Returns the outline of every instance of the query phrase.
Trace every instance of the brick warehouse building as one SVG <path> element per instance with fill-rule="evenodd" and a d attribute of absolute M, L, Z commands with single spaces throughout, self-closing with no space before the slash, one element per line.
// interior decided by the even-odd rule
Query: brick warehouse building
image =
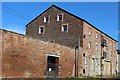
<path fill-rule="evenodd" d="M 2 57 L 3 64 L 2 73 L 3 77 L 43 77 L 41 78 L 50 77 L 58 77 L 63 78 L 67 77 L 80 76 L 85 76 L 106 75 L 111 75 L 116 74 L 118 70 L 118 66 L 117 41 L 103 32 L 98 29 L 88 22 L 64 10 L 54 5 L 50 7 L 41 14 L 38 16 L 36 18 L 26 25 L 26 35 L 21 35 L 11 32 L 3 30 L 0 30 L 2 34 Z"/>

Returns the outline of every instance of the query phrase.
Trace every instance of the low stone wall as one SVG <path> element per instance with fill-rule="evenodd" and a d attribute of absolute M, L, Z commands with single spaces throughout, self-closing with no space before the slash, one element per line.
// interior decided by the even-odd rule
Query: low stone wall
<path fill-rule="evenodd" d="M 46 54 L 55 54 L 60 55 L 59 64 L 59 71 L 58 73 L 60 78 L 72 77 L 74 74 L 74 57 L 75 53 L 74 49 L 69 48 L 64 46 L 59 45 L 55 43 L 47 42 L 42 41 L 38 40 L 22 35 L 12 32 L 4 30 L 0 30 L 0 34 L 2 37 L 1 39 L 0 37 L 0 41 L 2 41 L 2 47 L 1 46 L 0 48 L 2 48 L 2 58 L 1 57 L 2 63 L 2 77 L 9 78 L 45 78 L 46 76 L 47 61 L 47 57 Z"/>

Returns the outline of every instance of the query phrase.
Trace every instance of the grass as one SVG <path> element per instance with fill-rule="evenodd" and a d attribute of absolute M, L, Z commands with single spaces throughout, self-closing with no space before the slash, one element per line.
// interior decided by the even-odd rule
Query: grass
<path fill-rule="evenodd" d="M 97 80 L 99 77 L 99 79 L 106 78 L 111 78 L 120 77 L 120 74 L 118 74 L 116 75 L 104 76 L 99 75 L 95 76 L 86 76 L 88 77 L 81 76 L 78 78 L 73 77 L 68 79 L 69 80 L 81 80 L 85 79 L 92 80 Z"/>

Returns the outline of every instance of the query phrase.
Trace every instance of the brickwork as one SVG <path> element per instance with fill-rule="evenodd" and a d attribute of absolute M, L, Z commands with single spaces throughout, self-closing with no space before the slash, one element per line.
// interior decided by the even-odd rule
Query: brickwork
<path fill-rule="evenodd" d="M 83 34 L 85 37 L 83 40 L 83 53 L 86 53 L 87 57 L 87 65 L 86 63 L 85 65 L 83 60 L 84 67 L 86 70 L 87 71 L 86 74 L 83 75 L 101 75 L 101 71 L 102 73 L 103 75 L 107 75 L 116 74 L 117 68 L 117 57 L 118 59 L 117 54 L 117 42 L 113 40 L 104 34 L 94 28 L 90 25 L 85 22 L 83 22 Z M 101 67 L 102 69 L 101 64 L 101 56 L 103 56 L 103 52 L 104 50 L 107 54 L 107 58 L 106 59 L 102 59 L 103 69 L 104 67 L 103 72 L 102 72 Z M 105 48 L 101 47 L 101 36 L 102 34 L 105 40 L 106 40 L 107 46 L 103 47 Z M 91 42 L 91 47 L 89 50 L 88 43 Z M 98 50 L 96 50 L 96 43 L 98 46 Z M 94 63 L 96 64 L 93 63 L 93 61 L 95 61 L 98 61 Z M 96 36 L 96 32 L 97 34 L 97 39 Z M 106 69 L 105 66 L 108 66 Z M 88 33 L 91 32 L 91 34 Z M 94 66 L 94 65 L 95 65 L 95 69 Z"/>
<path fill-rule="evenodd" d="M 2 58 L 3 62 L 2 67 L 3 73 L 2 71 L 3 77 L 10 78 L 27 78 L 27 77 L 31 78 L 35 77 L 36 78 L 45 78 L 46 76 L 46 74 L 47 58 L 46 54 L 58 54 L 58 52 L 60 56 L 59 65 L 59 77 L 63 78 L 68 77 L 72 77 L 74 74 L 74 50 L 70 48 L 68 48 L 64 46 L 59 45 L 55 43 L 46 42 L 38 40 L 31 38 L 26 37 L 22 35 L 16 34 L 8 31 L 0 30 L 1 33 L 2 31 L 2 40 L 3 46 L 2 44 L 3 52 Z"/>
<path fill-rule="evenodd" d="M 87 59 L 87 63 L 84 67 L 87 69 L 85 70 L 89 73 L 86 73 L 86 75 L 100 75 L 100 60 L 101 46 L 101 41 L 100 32 L 99 31 L 95 29 L 91 26 L 85 22 L 83 22 L 83 27 L 84 25 L 83 33 L 85 34 L 82 34 L 86 37 L 83 39 L 83 46 L 84 44 L 83 49 L 83 53 L 86 53 Z M 98 58 L 98 62 L 96 62 L 98 66 L 97 68 L 99 69 L 97 71 L 99 72 L 94 72 L 92 63 L 92 59 L 95 57 Z M 88 47 L 88 43 L 91 42 L 91 48 Z M 98 44 L 98 49 L 96 52 L 96 44 Z M 98 35 L 96 39 L 96 32 Z M 89 35 L 89 29 L 91 33 Z"/>
<path fill-rule="evenodd" d="M 77 46 L 78 42 L 78 36 L 80 33 L 81 45 L 82 47 L 83 39 L 82 41 L 83 37 L 83 32 L 82 21 L 78 19 L 77 19 L 74 17 L 63 11 L 62 11 L 55 7 L 52 7 L 49 9 L 44 13 L 40 16 L 38 17 L 32 22 L 26 26 L 26 35 L 30 36 L 34 38 L 46 41 L 52 41 L 52 40 L 54 41 L 55 39 L 55 43 L 59 43 L 58 44 L 73 48 L 75 48 L 75 45 L 73 45 L 73 43 L 76 44 Z M 45 33 L 43 35 L 39 34 L 39 26 L 45 26 Z M 68 30 L 67 34 L 66 32 L 62 32 L 62 24 L 66 24 L 67 23 L 68 25 Z M 62 22 L 58 22 L 57 19 L 57 14 L 63 14 L 63 20 Z M 50 22 L 48 23 L 44 23 L 44 16 L 50 16 Z"/>
<path fill-rule="evenodd" d="M 32 21 L 26 25 L 26 35 L 21 35 L 11 32 L 3 30 L 4 31 L 0 30 L 2 33 L 2 43 L 3 58 L 2 56 L 3 63 L 2 68 L 3 66 L 3 76 L 6 77 L 28 77 L 45 78 L 46 76 L 47 56 L 47 54 L 53 54 L 58 55 L 60 56 L 59 63 L 59 69 L 58 73 L 60 78 L 72 77 L 75 76 L 75 71 L 78 71 L 78 75 L 81 76 L 86 76 L 105 75 L 109 75 L 116 74 L 117 72 L 118 59 L 117 50 L 118 46 L 117 45 L 117 41 L 112 38 L 95 27 L 86 21 L 78 17 L 55 6 L 52 6 L 49 8 L 36 18 Z M 79 58 L 78 67 L 79 68 L 76 67 L 79 70 L 75 70 L 75 50 L 76 48 L 76 58 Z M 62 25 L 64 24 L 68 24 L 68 31 L 66 32 L 62 32 Z M 44 34 L 39 34 L 39 26 L 44 26 L 45 31 Z M 62 22 L 58 21 L 57 20 L 57 14 L 62 14 L 63 18 Z M 49 22 L 47 23 L 44 22 L 44 18 L 49 15 Z M 104 40 L 106 44 L 102 48 L 102 35 L 104 39 Z M 80 42 L 80 44 L 79 51 L 77 47 L 79 46 L 78 43 Z M 80 41 L 79 40 L 79 34 L 80 36 Z"/>
<path fill-rule="evenodd" d="M 36 18 L 26 26 L 26 35 L 38 39 L 46 41 L 55 40 L 55 43 L 59 43 L 58 44 L 73 48 L 74 49 L 78 43 L 78 35 L 80 35 L 80 42 L 81 48 L 79 54 L 80 52 L 79 59 L 80 57 L 79 66 L 79 75 L 89 76 L 89 75 L 93 76 L 94 75 L 104 75 L 115 74 L 117 65 L 117 42 L 113 39 L 101 31 L 96 28 L 92 25 L 86 21 L 80 18 L 79 18 L 72 14 L 56 6 L 52 6 L 49 8 L 39 16 Z M 65 24 L 63 23 L 68 23 L 69 26 L 68 31 L 67 33 L 62 32 L 61 29 L 62 24 Z M 107 47 L 101 47 L 101 38 L 102 34 L 107 43 Z M 43 25 L 45 26 L 45 33 L 42 35 L 39 34 L 39 26 L 40 26 Z M 57 19 L 57 14 L 63 14 L 63 20 L 62 22 L 58 22 Z M 49 16 L 50 20 L 49 23 L 44 23 L 44 18 L 45 16 Z M 101 59 L 103 55 L 103 52 L 106 52 L 107 58 L 108 59 Z M 111 67 L 107 70 L 104 67 L 110 64 Z M 91 48 L 89 48 L 89 43 L 91 44 Z M 83 70 L 85 70 L 85 73 L 83 73 Z M 85 57 L 82 56 L 85 54 Z M 97 33 L 97 37 L 96 39 L 96 35 Z M 109 73 L 105 72 L 108 71 Z M 104 61 L 108 60 L 107 61 L 107 62 Z M 96 49 L 97 46 L 97 51 Z M 103 65 L 103 68 L 102 66 Z"/>

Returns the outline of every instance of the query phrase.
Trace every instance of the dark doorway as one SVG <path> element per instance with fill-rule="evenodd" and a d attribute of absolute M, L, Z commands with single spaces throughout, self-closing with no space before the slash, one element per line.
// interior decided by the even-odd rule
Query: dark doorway
<path fill-rule="evenodd" d="M 53 56 L 47 56 L 47 68 L 46 77 L 49 78 L 58 78 L 58 69 L 59 61 L 59 57 Z"/>

